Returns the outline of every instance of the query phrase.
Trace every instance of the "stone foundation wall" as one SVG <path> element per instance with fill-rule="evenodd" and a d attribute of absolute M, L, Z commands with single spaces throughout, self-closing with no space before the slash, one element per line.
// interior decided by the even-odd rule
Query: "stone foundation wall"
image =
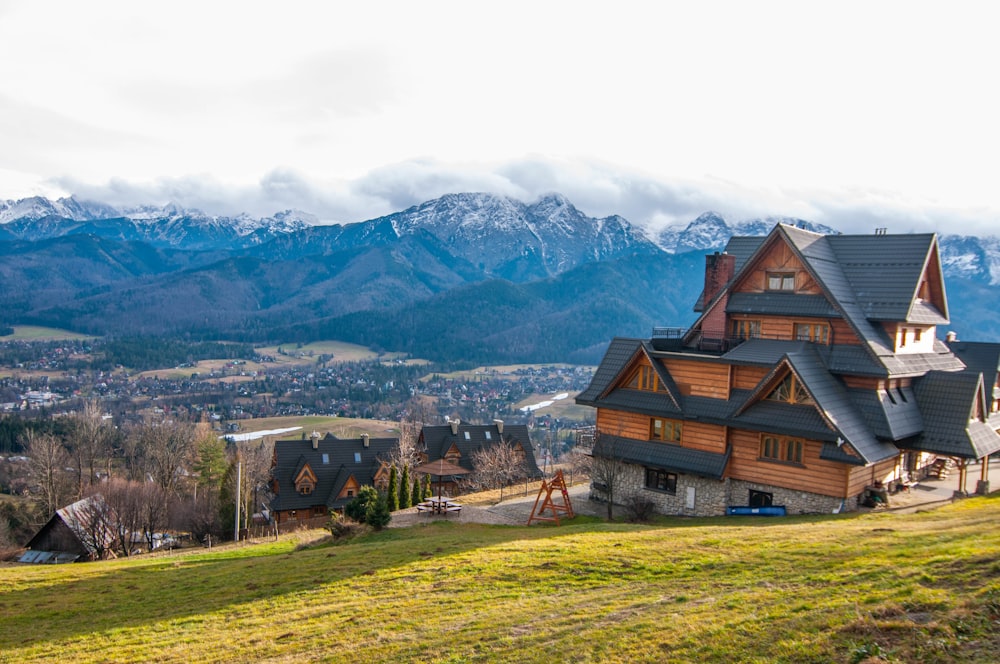
<path fill-rule="evenodd" d="M 858 497 L 854 497 L 844 500 L 840 498 L 739 480 L 726 480 L 729 484 L 729 505 L 747 505 L 750 490 L 771 493 L 773 497 L 772 504 L 776 506 L 785 506 L 787 514 L 826 514 L 855 511 L 858 507 Z"/>
<path fill-rule="evenodd" d="M 772 505 L 785 507 L 788 514 L 832 513 L 854 511 L 858 508 L 857 496 L 844 501 L 839 498 L 739 480 L 713 480 L 685 474 L 677 474 L 676 492 L 672 493 L 645 488 L 645 467 L 628 464 L 615 489 L 615 504 L 623 507 L 634 494 L 655 503 L 658 513 L 674 516 L 725 516 L 727 506 L 743 506 L 748 504 L 750 490 L 770 493 L 773 497 Z M 607 501 L 607 495 L 599 486 L 591 484 L 590 499 L 602 502 Z"/>

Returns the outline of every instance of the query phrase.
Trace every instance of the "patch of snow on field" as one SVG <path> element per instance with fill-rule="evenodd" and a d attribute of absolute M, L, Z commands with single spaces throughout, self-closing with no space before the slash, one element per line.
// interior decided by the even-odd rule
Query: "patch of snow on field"
<path fill-rule="evenodd" d="M 286 428 L 267 430 L 237 434 L 230 434 L 219 437 L 223 439 L 229 439 L 235 442 L 242 442 L 259 439 L 271 435 L 278 435 L 302 429 L 300 426 Z"/>
<path fill-rule="evenodd" d="M 560 393 L 560 394 L 553 396 L 551 400 L 545 400 L 538 403 L 525 406 L 520 408 L 521 411 L 526 413 L 550 406 L 557 400 L 560 400 L 568 398 L 568 393 Z"/>

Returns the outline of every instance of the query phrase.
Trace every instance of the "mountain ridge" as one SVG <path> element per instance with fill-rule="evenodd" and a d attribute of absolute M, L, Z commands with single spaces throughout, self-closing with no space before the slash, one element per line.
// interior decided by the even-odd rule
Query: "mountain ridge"
<path fill-rule="evenodd" d="M 656 233 L 616 215 L 594 218 L 582 213 L 562 194 L 548 194 L 531 203 L 489 193 L 449 194 L 382 217 L 349 224 L 315 225 L 305 213 L 282 213 L 260 219 L 213 217 L 175 206 L 133 208 L 136 219 L 119 216 L 124 210 L 73 199 L 0 201 L 0 323 L 41 323 L 96 334 L 184 335 L 248 341 L 307 341 L 317 333 L 409 352 L 450 353 L 465 359 L 598 360 L 601 346 L 617 335 L 644 336 L 653 325 L 686 326 L 695 318 L 691 308 L 703 282 L 704 252 L 722 249 L 732 235 L 764 235 L 779 221 L 826 234 L 837 230 L 801 219 L 769 217 L 730 222 L 714 211 Z M 981 302 L 995 297 L 1000 278 L 1000 240 L 939 235 L 955 325 L 966 338 L 996 336 L 1000 321 Z M 69 219 L 58 214 L 74 214 L 87 219 Z"/>

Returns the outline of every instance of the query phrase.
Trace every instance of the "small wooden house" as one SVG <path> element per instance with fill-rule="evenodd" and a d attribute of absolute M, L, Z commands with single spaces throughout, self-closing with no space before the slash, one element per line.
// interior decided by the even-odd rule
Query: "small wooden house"
<path fill-rule="evenodd" d="M 508 443 L 518 450 L 523 457 L 526 476 L 530 478 L 539 478 L 543 474 L 538 467 L 528 428 L 524 425 L 509 425 L 498 419 L 489 425 L 470 425 L 455 419 L 449 421 L 447 425 L 433 426 L 423 426 L 419 435 L 417 446 L 422 464 L 442 459 L 462 467 L 471 474 L 476 470 L 473 463 L 473 455 L 477 450 L 502 443 Z M 442 480 L 443 490 L 450 495 L 459 495 L 458 478 L 449 477 Z"/>
<path fill-rule="evenodd" d="M 275 443 L 271 476 L 271 490 L 274 496 L 270 503 L 271 516 L 280 524 L 328 516 L 331 511 L 341 511 L 355 497 L 362 486 L 384 486 L 388 484 L 389 472 L 388 459 L 392 449 L 398 446 L 398 438 L 373 438 L 366 434 L 356 439 L 340 439 L 328 433 L 322 438 L 315 432 L 310 439 L 279 440 Z"/>
<path fill-rule="evenodd" d="M 958 490 L 965 491 L 964 469 L 972 461 L 982 461 L 982 482 L 986 481 L 990 454 L 1000 450 L 997 368 L 1000 343 L 974 348 L 979 362 L 962 362 L 973 353 L 938 340 L 939 327 L 948 323 L 948 309 L 936 235 L 822 235 L 779 223 L 766 237 L 733 237 L 724 252 L 707 256 L 703 292 L 694 308 L 701 314 L 690 329 L 658 328 L 649 339 L 613 339 L 589 387 L 576 400 L 598 409 L 594 457 L 619 461 L 625 470 L 613 490 L 616 501 L 637 494 L 649 499 L 667 514 L 721 515 L 734 506 L 781 506 L 791 513 L 853 511 L 872 491 L 906 484 L 943 456 L 960 466 Z M 606 500 L 608 487 L 593 485 L 591 496 Z"/>
<path fill-rule="evenodd" d="M 108 508 L 100 495 L 93 495 L 59 509 L 51 517 L 26 545 L 28 551 L 20 557 L 20 562 L 41 563 L 53 563 L 96 560 L 111 555 L 114 536 L 106 517 Z"/>

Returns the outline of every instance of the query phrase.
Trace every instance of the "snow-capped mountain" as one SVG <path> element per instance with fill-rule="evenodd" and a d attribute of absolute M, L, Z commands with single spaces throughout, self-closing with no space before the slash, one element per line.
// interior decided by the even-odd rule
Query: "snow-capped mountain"
<path fill-rule="evenodd" d="M 484 193 L 448 194 L 394 214 L 364 223 L 374 226 L 389 223 L 399 237 L 428 232 L 455 254 L 490 274 L 518 281 L 559 274 L 582 263 L 599 261 L 630 253 L 656 251 L 655 247 L 645 236 L 644 232 L 617 215 L 601 218 L 592 218 L 582 213 L 560 194 L 550 194 L 529 205 L 508 197 Z"/>
<path fill-rule="evenodd" d="M 171 204 L 160 206 L 147 205 L 125 208 L 117 208 L 101 203 L 79 200 L 74 197 L 62 198 L 53 202 L 40 196 L 16 201 L 0 201 L 0 238 L 18 239 L 31 241 L 74 234 L 88 234 L 128 241 L 142 241 L 157 246 L 191 249 L 227 248 L 260 244 L 277 235 L 294 232 L 317 222 L 317 218 L 307 213 L 290 210 L 280 212 L 271 217 L 257 218 L 244 214 L 233 217 L 209 215 L 195 209 L 187 209 Z"/>
<path fill-rule="evenodd" d="M 1000 238 L 993 236 L 981 237 L 949 235 L 939 237 L 941 259 L 946 274 L 993 285 L 1000 285 Z"/>
<path fill-rule="evenodd" d="M 835 234 L 839 232 L 827 226 L 800 219 L 776 216 L 751 219 L 739 222 L 729 223 L 718 213 L 710 211 L 702 214 L 687 225 L 677 225 L 669 227 L 656 234 L 655 241 L 660 248 L 669 253 L 682 253 L 690 251 L 704 251 L 723 248 L 731 236 L 764 236 L 778 223 L 793 225 L 808 230 L 825 234 Z"/>

